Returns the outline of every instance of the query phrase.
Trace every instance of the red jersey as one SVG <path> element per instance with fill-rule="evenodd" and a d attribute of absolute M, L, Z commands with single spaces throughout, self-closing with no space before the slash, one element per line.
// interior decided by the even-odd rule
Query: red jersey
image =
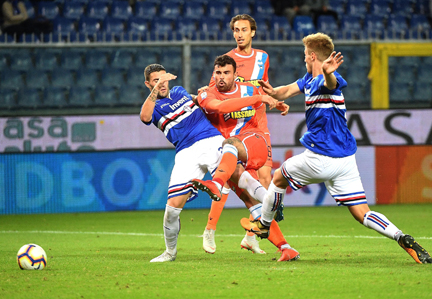
<path fill-rule="evenodd" d="M 253 84 L 236 82 L 236 86 L 235 90 L 227 93 L 219 92 L 215 86 L 210 88 L 207 92 L 201 93 L 198 97 L 198 102 L 203 109 L 208 119 L 222 134 L 226 138 L 250 131 L 264 133 L 259 128 L 259 121 L 257 111 L 261 106 L 265 106 L 265 104 L 261 103 L 243 108 L 239 111 L 224 114 L 207 112 L 206 107 L 207 103 L 213 100 L 224 101 L 228 99 L 247 97 L 260 94 L 259 90 L 252 85 Z"/>
<path fill-rule="evenodd" d="M 252 49 L 252 53 L 248 55 L 239 54 L 236 48 L 225 54 L 233 58 L 236 62 L 237 67 L 236 70 L 238 74 L 237 81 L 244 82 L 248 82 L 255 86 L 255 87 L 259 88 L 258 80 L 268 81 L 269 55 L 265 51 L 257 49 Z M 266 108 L 263 104 L 257 112 L 259 115 L 259 128 L 267 134 L 269 134 L 269 131 L 267 125 Z M 214 76 L 210 79 L 209 87 L 215 86 Z"/>

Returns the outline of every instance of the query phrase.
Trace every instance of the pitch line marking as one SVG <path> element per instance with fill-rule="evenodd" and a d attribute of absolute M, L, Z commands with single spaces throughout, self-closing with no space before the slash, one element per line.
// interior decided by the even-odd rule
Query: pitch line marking
<path fill-rule="evenodd" d="M 76 234 L 99 235 L 107 235 L 130 236 L 140 236 L 145 237 L 149 236 L 154 237 L 163 237 L 163 234 L 139 233 L 112 232 L 96 232 L 74 231 L 39 231 L 35 230 L 31 231 L 18 231 L 12 230 L 6 231 L 2 230 L 0 233 L 5 234 L 12 233 L 20 234 L 24 233 L 45 234 Z M 371 239 L 387 239 L 386 237 L 380 236 L 365 236 L 335 235 L 285 235 L 286 238 L 348 238 Z M 220 234 L 219 237 L 243 237 L 245 234 Z M 424 240 L 432 240 L 432 237 L 415 237 L 415 239 Z M 202 235 L 190 235 L 184 234 L 180 236 L 187 237 L 202 237 Z"/>

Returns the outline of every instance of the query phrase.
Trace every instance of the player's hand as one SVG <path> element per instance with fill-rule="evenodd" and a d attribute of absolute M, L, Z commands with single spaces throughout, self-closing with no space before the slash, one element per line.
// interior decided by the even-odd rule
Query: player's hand
<path fill-rule="evenodd" d="M 270 96 L 268 95 L 262 95 L 261 101 L 266 104 L 268 105 L 270 110 L 276 107 L 278 103 L 279 102 Z"/>
<path fill-rule="evenodd" d="M 205 92 L 209 90 L 209 86 L 204 86 L 198 89 L 198 94 L 202 93 L 200 92 Z"/>
<path fill-rule="evenodd" d="M 275 92 L 273 88 L 270 84 L 271 83 L 262 80 L 258 80 L 258 82 L 261 86 L 264 92 L 269 95 L 271 96 L 275 95 L 276 92 Z"/>
<path fill-rule="evenodd" d="M 154 87 L 154 89 L 158 90 L 158 91 L 163 88 L 167 88 L 167 86 L 165 86 L 165 83 L 169 81 L 173 80 L 177 78 L 177 76 L 170 73 L 166 73 L 162 75 L 161 75 L 157 83 Z"/>
<path fill-rule="evenodd" d="M 289 110 L 290 106 L 285 103 L 282 101 L 278 101 L 276 107 L 280 112 L 281 110 L 281 115 L 283 116 L 287 115 Z"/>
<path fill-rule="evenodd" d="M 322 65 L 322 69 L 325 74 L 330 74 L 334 72 L 343 62 L 343 55 L 339 51 L 336 55 L 336 53 L 334 50 L 329 57 L 324 61 Z"/>

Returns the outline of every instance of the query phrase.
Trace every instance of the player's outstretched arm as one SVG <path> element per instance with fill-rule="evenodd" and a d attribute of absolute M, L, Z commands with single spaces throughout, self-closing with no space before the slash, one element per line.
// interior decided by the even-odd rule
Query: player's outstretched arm
<path fill-rule="evenodd" d="M 298 87 L 297 83 L 292 83 L 288 85 L 285 85 L 274 88 L 271 86 L 269 82 L 266 82 L 262 80 L 257 81 L 262 87 L 264 92 L 276 99 L 282 101 L 290 97 L 296 96 L 297 95 L 301 93 L 300 89 Z"/>
<path fill-rule="evenodd" d="M 329 57 L 323 62 L 322 67 L 324 77 L 325 81 L 324 86 L 325 86 L 330 90 L 334 90 L 337 86 L 337 80 L 334 74 L 334 73 L 343 62 L 343 56 L 340 51 L 336 54 L 334 50 Z"/>
<path fill-rule="evenodd" d="M 207 95 L 204 93 L 199 95 L 202 100 L 199 100 L 201 107 L 204 108 L 207 113 L 228 113 L 238 111 L 245 107 L 257 104 L 266 101 L 261 99 L 264 97 L 272 98 L 271 97 L 260 95 L 256 95 L 247 97 L 239 98 L 235 98 L 229 99 L 222 101 L 216 99 L 212 99 L 205 101 Z M 267 99 L 268 102 L 274 102 L 274 100 Z M 272 104 L 272 108 L 275 108 L 276 103 Z"/>
<path fill-rule="evenodd" d="M 287 115 L 289 110 L 290 106 L 286 104 L 282 101 L 278 101 L 277 105 L 276 106 L 276 110 L 277 108 L 280 112 L 281 110 L 281 115 L 283 116 Z"/>
<path fill-rule="evenodd" d="M 158 81 L 151 91 L 149 95 L 142 106 L 140 114 L 140 118 L 142 122 L 146 122 L 147 123 L 151 121 L 156 101 L 161 87 L 163 87 L 164 83 L 177 78 L 178 77 L 170 73 L 166 73 L 162 75 L 161 75 Z"/>

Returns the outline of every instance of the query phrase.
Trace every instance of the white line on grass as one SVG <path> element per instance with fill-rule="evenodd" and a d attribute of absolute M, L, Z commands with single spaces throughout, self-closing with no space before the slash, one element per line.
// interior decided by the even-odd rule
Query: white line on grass
<path fill-rule="evenodd" d="M 156 237 L 163 237 L 163 234 L 139 233 L 113 232 L 93 232 L 59 231 L 19 231 L 11 230 L 9 231 L 0 231 L 0 233 L 4 234 L 13 233 L 22 234 L 26 233 L 37 234 L 77 234 L 100 235 L 108 235 L 131 236 L 141 236 L 145 237 L 149 236 Z M 287 235 L 284 237 L 291 238 L 349 238 L 372 239 L 380 239 L 386 237 L 380 236 L 367 236 L 345 235 Z M 243 234 L 220 234 L 219 237 L 243 237 Z M 183 235 L 182 233 L 182 237 L 202 237 L 202 235 Z M 432 237 L 416 237 L 416 239 L 432 240 Z"/>

